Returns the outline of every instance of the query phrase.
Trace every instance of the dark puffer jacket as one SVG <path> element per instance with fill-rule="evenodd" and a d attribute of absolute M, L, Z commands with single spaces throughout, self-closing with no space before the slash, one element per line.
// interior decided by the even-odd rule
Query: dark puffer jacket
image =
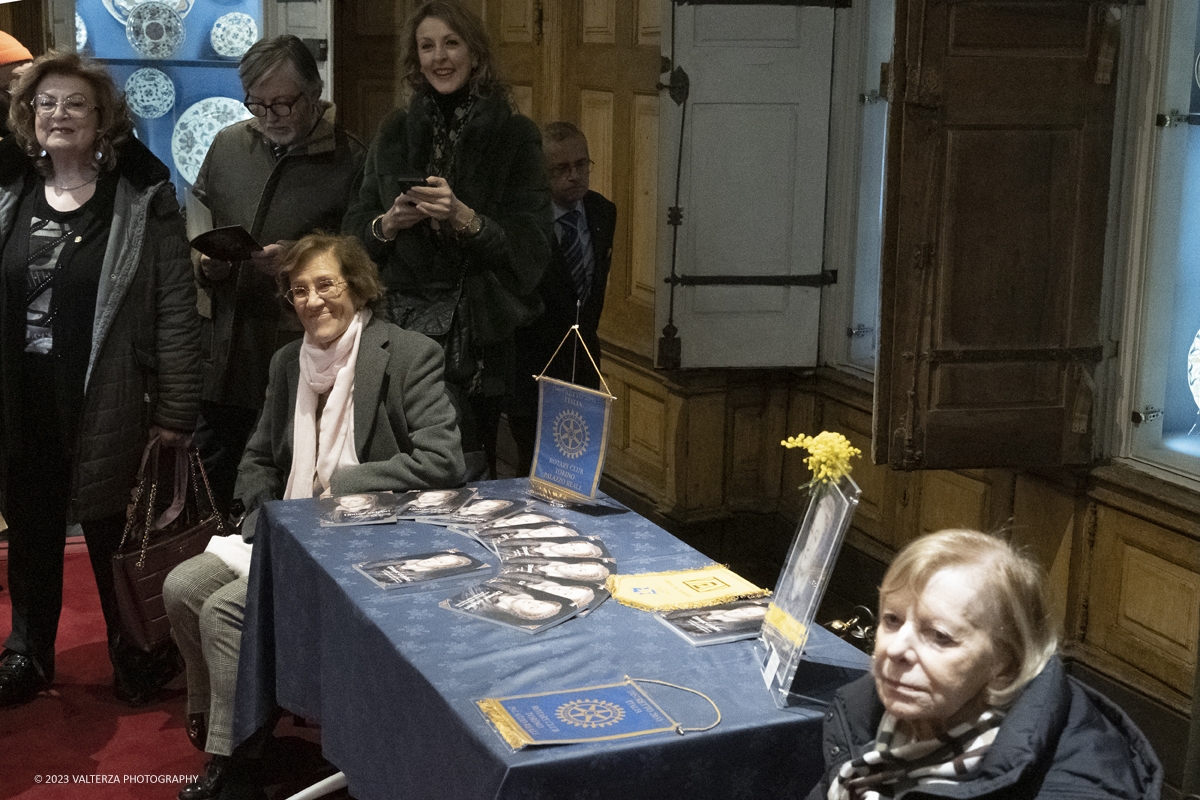
<path fill-rule="evenodd" d="M 909 800 L 940 798 L 1002 800 L 1155 800 L 1161 797 L 1162 768 L 1149 743 L 1124 712 L 1100 695 L 1067 675 L 1056 656 L 1018 697 L 983 759 L 963 781 L 917 787 L 897 796 Z M 868 675 L 840 689 L 825 717 L 823 749 L 827 770 L 821 782 L 808 796 L 808 800 L 825 800 L 832 777 L 846 760 L 860 756 L 874 740 L 884 709 L 877 696 L 872 676 Z"/>
<path fill-rule="evenodd" d="M 141 142 L 131 138 L 119 151 L 118 170 L 120 176 L 98 294 L 83 406 L 74 453 L 69 517 L 77 522 L 124 512 L 151 424 L 190 432 L 194 427 L 198 408 L 200 384 L 199 318 L 185 229 L 167 169 Z M 38 180 L 30 162 L 11 137 L 0 141 L 0 249 L 12 233 L 19 199 L 28 182 Z M 14 346 L 14 337 L 5 336 L 0 351 L 0 450 L 12 452 L 17 383 L 5 375 L 22 355 Z M 0 280 L 0 309 L 8 306 Z M 0 476 L 0 488 L 7 486 L 6 476 Z"/>

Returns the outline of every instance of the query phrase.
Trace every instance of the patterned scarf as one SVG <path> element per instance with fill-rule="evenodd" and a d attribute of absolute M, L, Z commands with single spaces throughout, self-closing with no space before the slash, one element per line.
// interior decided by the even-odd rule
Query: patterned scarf
<path fill-rule="evenodd" d="M 453 188 L 455 183 L 456 149 L 462 132 L 476 107 L 477 96 L 468 89 L 462 92 L 461 99 L 456 95 L 445 98 L 439 103 L 434 91 L 424 96 L 424 109 L 433 126 L 433 140 L 429 163 L 427 167 L 428 173 L 446 178 Z"/>
<path fill-rule="evenodd" d="M 828 800 L 878 800 L 883 797 L 891 797 L 916 785 L 954 782 L 977 765 L 996 737 L 1005 715 L 1001 709 L 987 709 L 974 721 L 961 724 L 934 739 L 911 741 L 902 733 L 896 731 L 897 719 L 886 712 L 881 721 L 873 749 L 843 764 L 827 795 Z"/>

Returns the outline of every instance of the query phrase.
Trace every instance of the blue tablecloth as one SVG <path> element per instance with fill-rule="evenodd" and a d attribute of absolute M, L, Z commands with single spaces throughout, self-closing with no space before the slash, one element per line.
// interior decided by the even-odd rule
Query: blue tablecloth
<path fill-rule="evenodd" d="M 803 796 L 822 772 L 820 709 L 777 709 L 762 680 L 753 641 L 694 648 L 646 613 L 609 600 L 590 615 L 533 635 L 440 609 L 438 603 L 494 572 L 391 591 L 379 589 L 351 566 L 360 561 L 455 547 L 497 564 L 497 559 L 472 540 L 437 526 L 405 522 L 393 526 L 319 527 L 311 499 L 268 504 L 261 515 L 254 550 L 239 671 L 235 738 L 242 741 L 268 718 L 276 704 L 321 724 L 323 754 L 348 776 L 350 793 L 359 800 L 515 798 L 791 798 Z M 672 682 L 705 693 L 719 706 L 724 720 L 704 733 L 660 733 L 611 742 L 510 750 L 474 705 L 476 699 L 590 686 L 617 681 L 627 676 Z M 686 569 L 711 563 L 703 555 L 609 498 L 585 511 L 550 510 L 586 534 L 601 536 L 623 573 Z M 670 688 L 648 686 L 648 694 L 685 727 L 701 727 L 713 721 L 712 707 L 699 698 Z M 866 656 L 819 628 L 812 635 L 806 658 L 866 670 Z M 481 495 L 524 498 L 526 479 L 481 484 Z"/>

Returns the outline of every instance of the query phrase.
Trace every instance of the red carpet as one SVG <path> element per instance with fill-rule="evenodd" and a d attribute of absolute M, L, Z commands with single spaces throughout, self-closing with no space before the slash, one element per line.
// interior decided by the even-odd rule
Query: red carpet
<path fill-rule="evenodd" d="M 30 800 L 95 799 L 163 800 L 174 797 L 183 782 L 178 777 L 200 773 L 207 758 L 191 746 L 183 731 L 186 697 L 182 675 L 171 684 L 158 704 L 134 710 L 116 700 L 112 693 L 112 678 L 97 591 L 85 549 L 73 544 L 68 547 L 64 576 L 64 604 L 57 642 L 57 676 L 53 688 L 26 705 L 0 712 L 0 798 L 26 798 Z M 10 599 L 6 590 L 0 591 L 0 637 L 11 631 Z"/>
<path fill-rule="evenodd" d="M 183 731 L 186 697 L 183 675 L 171 683 L 157 704 L 134 710 L 114 699 L 101 610 L 89 560 L 82 544 L 69 544 L 65 567 L 64 606 L 57 641 L 57 675 L 53 688 L 22 707 L 0 710 L 0 799 L 17 798 L 24 800 L 172 800 L 181 786 L 203 770 L 207 757 L 192 747 Z M 287 717 L 278 728 L 271 773 L 281 775 L 280 783 L 267 788 L 271 798 L 284 798 L 333 771 L 319 756 L 318 731 L 312 728 L 294 728 Z M 11 603 L 6 589 L 0 589 L 0 642 L 11 630 Z M 0 546 L 0 584 L 6 584 L 6 550 Z"/>

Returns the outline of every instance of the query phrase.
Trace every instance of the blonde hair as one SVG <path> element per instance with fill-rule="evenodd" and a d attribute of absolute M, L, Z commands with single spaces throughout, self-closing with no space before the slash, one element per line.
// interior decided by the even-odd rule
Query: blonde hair
<path fill-rule="evenodd" d="M 995 645 L 1008 653 L 1015 668 L 1015 675 L 1011 683 L 1001 689 L 987 688 L 986 699 L 991 706 L 1004 706 L 1016 698 L 1027 683 L 1037 676 L 1057 650 L 1058 636 L 1048 613 L 1043 570 L 1033 560 L 998 537 L 974 530 L 948 529 L 919 538 L 901 550 L 886 572 L 880 588 L 881 605 L 886 597 L 905 589 L 919 595 L 933 576 L 944 569 L 958 567 L 977 568 L 982 579 L 977 588 L 977 597 L 983 609 L 980 621 Z"/>

